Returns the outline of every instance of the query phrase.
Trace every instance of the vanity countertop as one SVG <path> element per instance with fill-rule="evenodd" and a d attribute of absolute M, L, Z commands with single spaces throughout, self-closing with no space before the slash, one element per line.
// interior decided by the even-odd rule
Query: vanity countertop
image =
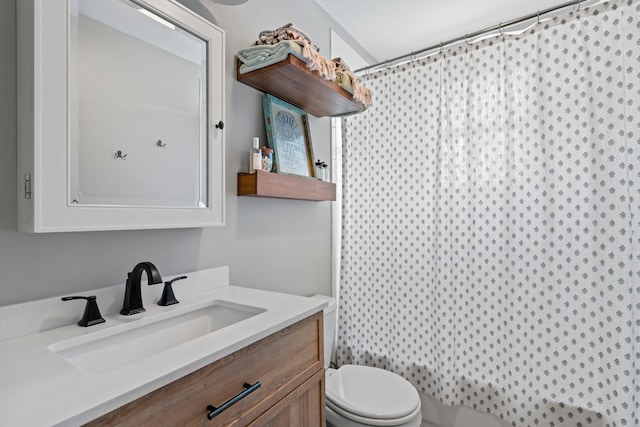
<path fill-rule="evenodd" d="M 61 309 L 73 313 L 76 322 L 82 312 L 82 305 L 76 304 L 59 305 L 56 298 L 11 306 L 0 307 L 0 318 L 4 324 L 0 334 L 0 426 L 74 426 L 83 424 L 178 379 L 321 310 L 327 304 L 321 300 L 228 285 L 228 270 L 223 267 L 189 274 L 189 280 L 174 289 L 180 304 L 165 307 L 157 306 L 155 294 L 162 291 L 162 286 L 143 286 L 146 312 L 130 317 L 121 316 L 117 311 L 117 294 L 125 292 L 123 285 L 95 291 L 106 323 L 84 328 L 67 322 L 65 326 L 36 331 L 22 330 L 18 337 L 7 323 L 20 322 L 20 316 L 38 316 L 32 311 L 40 311 L 40 325 L 53 325 L 61 319 L 52 320 Z M 50 350 L 50 346 L 63 341 L 85 338 L 89 335 L 134 322 L 147 321 L 155 316 L 166 316 L 173 310 L 182 310 L 214 300 L 260 308 L 261 312 L 249 318 L 145 358 L 116 367 L 104 373 L 84 373 Z M 42 309 L 48 305 L 56 306 L 49 312 Z M 159 288 L 153 290 L 154 296 L 149 296 L 150 288 Z M 100 299 L 107 301 L 104 309 Z"/>

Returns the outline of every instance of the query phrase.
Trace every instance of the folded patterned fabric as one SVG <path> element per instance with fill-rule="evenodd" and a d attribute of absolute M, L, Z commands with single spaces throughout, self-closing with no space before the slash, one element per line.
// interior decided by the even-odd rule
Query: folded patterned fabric
<path fill-rule="evenodd" d="M 372 95 L 369 89 L 361 85 L 344 60 L 337 58 L 330 60 L 321 55 L 317 46 L 313 45 L 309 37 L 291 23 L 273 30 L 261 31 L 255 45 L 239 51 L 237 56 L 242 63 L 239 70 L 242 74 L 285 60 L 290 53 L 307 63 L 307 69 L 318 71 L 319 75 L 327 80 L 333 81 L 351 94 L 356 101 L 368 106 L 372 105 Z"/>
<path fill-rule="evenodd" d="M 256 45 L 265 44 L 269 45 L 276 44 L 281 41 L 292 40 L 303 40 L 309 43 L 318 53 L 320 49 L 315 45 L 313 45 L 311 39 L 301 30 L 295 27 L 292 22 L 285 25 L 274 30 L 266 30 L 259 33 L 258 40 L 256 41 Z"/>
<path fill-rule="evenodd" d="M 353 89 L 352 80 L 350 76 L 343 71 L 337 70 L 336 71 L 336 77 L 334 81 L 335 83 L 344 89 L 348 92 L 353 95 L 354 90 Z"/>
<path fill-rule="evenodd" d="M 339 57 L 337 57 L 332 59 L 332 60 L 335 64 L 336 70 L 339 71 L 347 72 L 351 72 L 350 68 L 349 67 L 343 59 Z"/>
<path fill-rule="evenodd" d="M 301 43 L 303 50 L 303 56 L 307 61 L 309 69 L 318 71 L 320 75 L 331 81 L 335 78 L 335 67 L 332 61 L 320 55 L 318 46 L 312 44 L 311 40 L 304 32 L 297 28 L 291 23 L 273 30 L 266 30 L 259 33 L 258 39 L 254 45 L 275 45 L 283 41 L 295 41 Z"/>
<path fill-rule="evenodd" d="M 290 53 L 307 63 L 307 61 L 303 54 L 303 48 L 302 43 L 295 41 L 285 41 L 272 45 L 257 45 L 238 51 L 237 56 L 242 63 L 239 70 L 243 74 L 281 61 L 287 58 Z"/>
<path fill-rule="evenodd" d="M 342 58 L 334 58 L 332 61 L 334 62 L 336 70 L 336 77 L 335 82 L 353 95 L 355 100 L 367 106 L 372 105 L 372 93 L 369 89 L 361 85 L 356 76 L 351 71 Z"/>

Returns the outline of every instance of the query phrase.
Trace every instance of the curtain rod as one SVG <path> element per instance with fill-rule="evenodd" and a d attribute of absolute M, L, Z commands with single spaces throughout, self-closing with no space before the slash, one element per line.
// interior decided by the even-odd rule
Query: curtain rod
<path fill-rule="evenodd" d="M 521 34 L 543 21 L 547 20 L 564 13 L 573 7 L 577 12 L 582 8 L 589 7 L 606 2 L 611 0 L 575 0 L 549 8 L 512 20 L 502 23 L 462 36 L 422 49 L 355 70 L 355 73 L 360 74 L 364 72 L 377 71 L 390 68 L 430 56 L 433 54 L 442 52 L 443 48 L 449 48 L 462 43 L 471 44 L 492 37 L 505 34 L 514 35 Z M 526 23 L 529 21 L 534 21 L 521 28 L 513 28 Z"/>

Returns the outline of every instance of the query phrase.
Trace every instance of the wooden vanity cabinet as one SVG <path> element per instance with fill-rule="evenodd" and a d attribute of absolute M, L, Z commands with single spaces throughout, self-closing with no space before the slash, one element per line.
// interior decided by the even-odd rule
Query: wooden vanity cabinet
<path fill-rule="evenodd" d="M 87 424 L 87 426 L 253 426 L 285 427 L 294 426 L 325 427 L 325 395 L 324 382 L 322 312 L 319 312 L 180 379 L 148 394 Z M 245 389 L 245 385 L 254 384 L 259 381 L 261 386 L 211 420 L 207 418 L 207 405 L 218 407 Z"/>

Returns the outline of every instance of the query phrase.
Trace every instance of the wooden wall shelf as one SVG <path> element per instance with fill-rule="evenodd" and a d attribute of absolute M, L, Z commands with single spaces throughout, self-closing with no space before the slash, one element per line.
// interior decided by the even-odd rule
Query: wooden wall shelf
<path fill-rule="evenodd" d="M 334 116 L 360 112 L 366 109 L 364 105 L 354 100 L 352 95 L 344 89 L 332 81 L 325 80 L 318 72 L 309 70 L 306 63 L 290 53 L 288 58 L 279 62 L 244 74 L 240 73 L 241 61 L 237 59 L 237 80 L 254 88 L 273 95 L 298 107 L 317 117 Z"/>
<path fill-rule="evenodd" d="M 312 178 L 258 171 L 254 174 L 238 172 L 238 196 L 250 196 L 318 201 L 336 201 L 336 184 L 325 182 Z"/>

